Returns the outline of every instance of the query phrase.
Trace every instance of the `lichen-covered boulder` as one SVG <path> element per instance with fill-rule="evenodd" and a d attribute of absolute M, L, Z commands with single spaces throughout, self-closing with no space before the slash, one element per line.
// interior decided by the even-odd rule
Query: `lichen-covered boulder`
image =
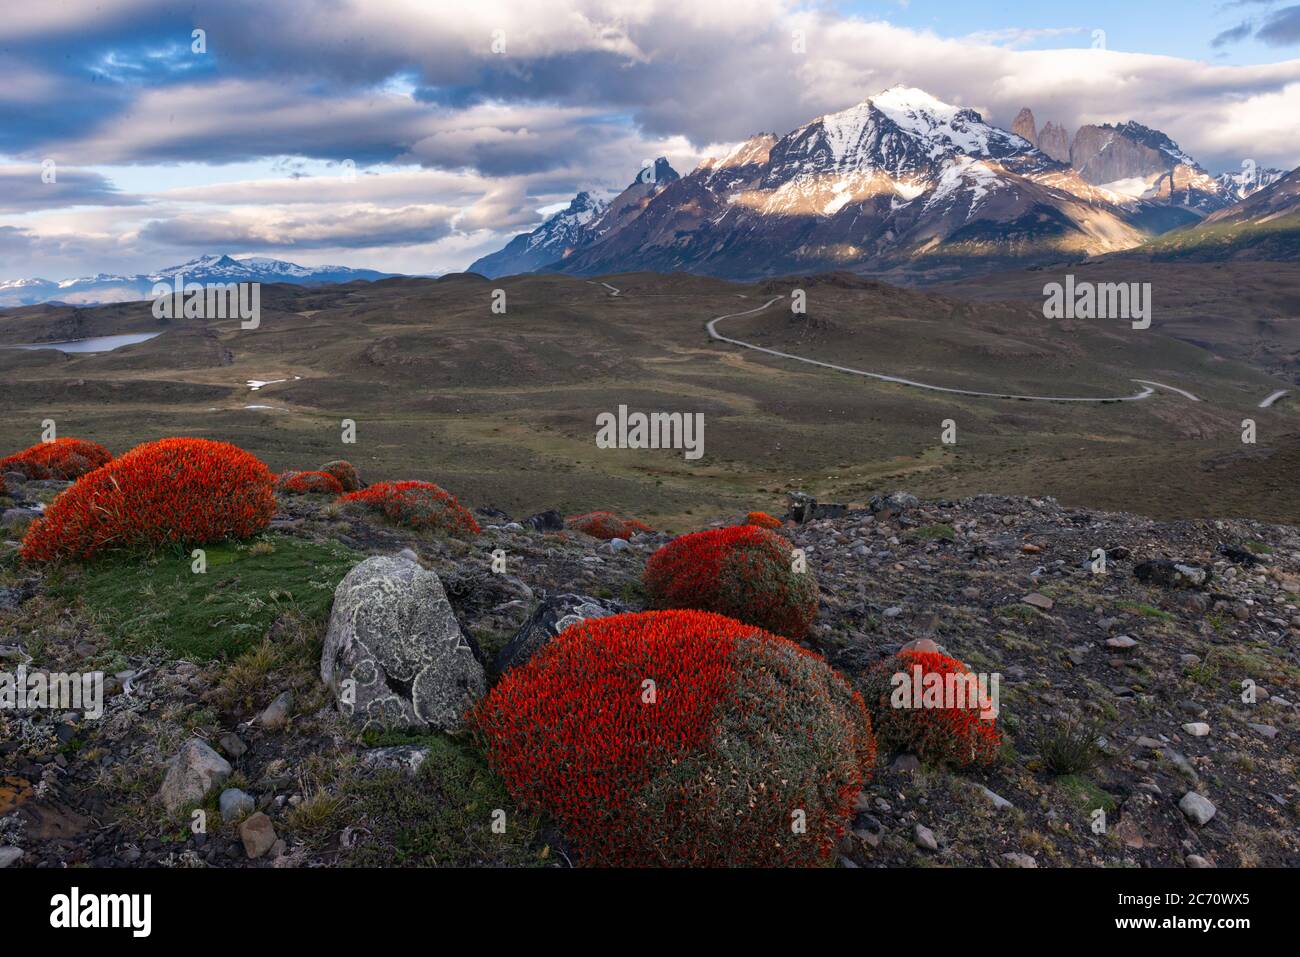
<path fill-rule="evenodd" d="M 486 681 L 480 653 L 472 638 L 462 633 L 437 574 L 406 558 L 378 555 L 356 565 L 338 585 L 322 651 L 321 677 L 334 693 L 339 709 L 367 727 L 450 731 L 458 728 L 467 712 L 485 694 Z"/>

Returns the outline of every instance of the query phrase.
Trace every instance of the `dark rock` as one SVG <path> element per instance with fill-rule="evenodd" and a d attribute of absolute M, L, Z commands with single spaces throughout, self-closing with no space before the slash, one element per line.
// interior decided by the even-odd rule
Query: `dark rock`
<path fill-rule="evenodd" d="M 1259 563 L 1258 557 L 1251 552 L 1245 549 L 1234 545 L 1226 544 L 1221 544 L 1217 551 L 1234 563 L 1252 566 Z"/>
<path fill-rule="evenodd" d="M 496 657 L 495 664 L 498 673 L 502 673 L 525 662 L 538 650 L 567 627 L 589 618 L 600 618 L 623 612 L 625 608 L 617 602 L 573 594 L 560 594 L 545 598 L 515 635 L 501 650 Z"/>
<path fill-rule="evenodd" d="M 1212 570 L 1207 567 L 1162 559 L 1143 561 L 1134 568 L 1134 575 L 1139 581 L 1167 588 L 1206 588 L 1212 577 Z"/>
<path fill-rule="evenodd" d="M 566 527 L 562 513 L 555 510 L 547 510 L 524 519 L 521 524 L 531 527 L 538 531 L 561 531 Z"/>

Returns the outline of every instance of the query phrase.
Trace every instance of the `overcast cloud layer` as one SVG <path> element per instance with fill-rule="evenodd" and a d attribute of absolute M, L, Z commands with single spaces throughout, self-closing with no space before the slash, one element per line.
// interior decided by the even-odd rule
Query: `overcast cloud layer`
<path fill-rule="evenodd" d="M 1251 38 L 1278 51 L 1274 64 L 1236 65 L 1100 48 L 1104 41 L 1068 22 L 1054 30 L 997 31 L 954 38 L 784 0 L 337 0 L 248 0 L 187 4 L 166 0 L 49 0 L 6 9 L 0 34 L 0 279 L 150 270 L 200 254 L 259 252 L 310 264 L 333 262 L 421 274 L 455 270 L 539 220 L 538 209 L 566 201 L 578 189 L 610 190 L 626 185 L 646 158 L 665 154 L 681 172 L 757 131 L 783 132 L 898 83 L 913 84 L 1007 126 L 1022 105 L 1068 126 L 1133 119 L 1166 131 L 1212 172 L 1239 168 L 1243 160 L 1291 169 L 1300 159 L 1300 6 L 1242 2 L 1240 19 L 1213 39 L 1223 49 Z M 205 30 L 206 52 L 192 51 L 194 29 Z M 42 181 L 43 163 L 51 159 L 56 181 Z"/>

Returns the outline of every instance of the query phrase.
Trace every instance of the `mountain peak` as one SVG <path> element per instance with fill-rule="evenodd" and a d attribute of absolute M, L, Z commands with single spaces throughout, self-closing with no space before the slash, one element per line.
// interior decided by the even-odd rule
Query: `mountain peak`
<path fill-rule="evenodd" d="M 680 179 L 679 175 L 669 162 L 666 157 L 660 156 L 640 170 L 628 188 L 632 188 L 640 184 L 646 184 L 653 183 L 662 185 Z"/>

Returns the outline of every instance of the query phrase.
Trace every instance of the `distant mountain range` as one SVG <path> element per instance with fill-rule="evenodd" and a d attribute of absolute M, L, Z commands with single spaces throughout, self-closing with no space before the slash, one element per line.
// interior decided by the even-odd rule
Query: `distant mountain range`
<path fill-rule="evenodd" d="M 947 104 L 919 89 L 896 86 L 841 112 L 822 116 L 782 136 L 764 132 L 681 177 L 662 158 L 608 204 L 585 192 L 540 226 L 470 265 L 469 271 L 492 277 L 539 270 L 588 275 L 636 270 L 685 271 L 738 279 L 839 269 L 919 280 L 947 278 L 996 268 L 1072 260 L 1135 249 L 1171 230 L 1194 227 L 1208 216 L 1227 211 L 1281 182 L 1286 173 L 1269 169 L 1211 175 L 1164 133 L 1135 122 L 1082 127 L 1073 134 L 1055 122 L 1038 129 L 1031 109 L 1021 110 L 1010 132 L 989 124 L 975 111 Z"/>
<path fill-rule="evenodd" d="M 154 285 L 161 282 L 171 284 L 178 273 L 183 275 L 184 281 L 198 283 L 276 282 L 307 286 L 363 280 L 370 281 L 391 277 L 396 274 L 338 266 L 306 267 L 284 261 L 260 257 L 233 258 L 225 254 L 202 257 L 149 274 L 123 275 L 99 274 L 95 276 L 55 281 L 36 278 L 0 281 L 0 308 L 54 302 L 79 305 L 143 300 L 149 298 Z"/>

